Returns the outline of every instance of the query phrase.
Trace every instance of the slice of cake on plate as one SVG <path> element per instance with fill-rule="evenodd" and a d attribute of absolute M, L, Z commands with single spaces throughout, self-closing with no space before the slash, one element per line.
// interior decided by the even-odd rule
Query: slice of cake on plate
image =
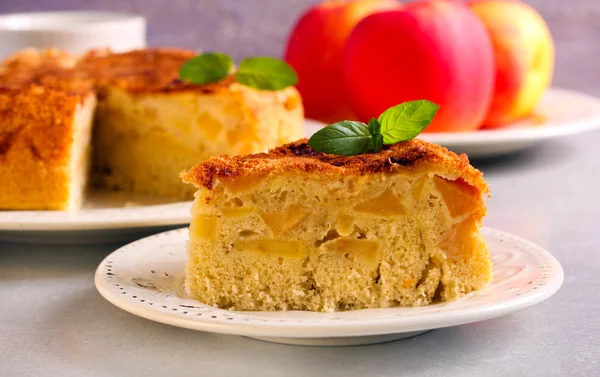
<path fill-rule="evenodd" d="M 484 286 L 491 278 L 490 256 L 479 230 L 486 211 L 483 198 L 489 189 L 481 173 L 470 165 L 466 156 L 459 156 L 439 146 L 416 139 L 387 146 L 378 152 L 344 156 L 316 152 L 303 140 L 274 149 L 268 153 L 234 157 L 214 157 L 183 174 L 183 180 L 198 187 L 193 207 L 185 285 L 189 295 L 206 304 L 237 310 L 289 310 L 332 311 L 352 309 L 426 305 L 437 299 L 447 302 Z"/>

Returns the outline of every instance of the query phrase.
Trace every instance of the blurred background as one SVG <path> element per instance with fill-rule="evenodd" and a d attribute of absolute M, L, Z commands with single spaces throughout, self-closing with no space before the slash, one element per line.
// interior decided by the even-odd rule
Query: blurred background
<path fill-rule="evenodd" d="M 1 0 L 0 13 L 60 10 L 105 10 L 138 13 L 146 17 L 148 28 L 148 44 L 154 46 L 164 45 L 211 50 L 221 50 L 229 53 L 236 59 L 251 55 L 263 55 L 282 56 L 287 35 L 300 13 L 320 1 L 316 0 L 105 0 L 80 1 L 76 0 Z M 575 89 L 600 96 L 600 86 L 597 79 L 600 75 L 600 65 L 597 60 L 600 55 L 600 0 L 530 0 L 525 2 L 536 8 L 549 24 L 556 46 L 556 64 L 553 86 Z"/>

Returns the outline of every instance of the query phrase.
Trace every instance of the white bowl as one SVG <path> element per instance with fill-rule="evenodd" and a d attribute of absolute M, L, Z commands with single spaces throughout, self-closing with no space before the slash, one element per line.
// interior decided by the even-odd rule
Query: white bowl
<path fill-rule="evenodd" d="M 93 48 L 109 48 L 115 52 L 119 52 L 146 47 L 146 22 L 143 17 L 131 14 L 104 12 L 82 11 L 65 11 L 63 12 L 40 12 L 5 14 L 0 16 L 0 59 L 25 48 L 54 48 L 66 50 L 74 54 L 81 54 Z"/>

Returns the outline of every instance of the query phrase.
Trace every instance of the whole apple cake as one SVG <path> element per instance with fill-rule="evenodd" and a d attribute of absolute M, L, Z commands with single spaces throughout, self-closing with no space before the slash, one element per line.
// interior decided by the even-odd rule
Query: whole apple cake
<path fill-rule="evenodd" d="M 6 183 L 0 186 L 0 209 L 40 209 L 73 210 L 80 206 L 88 178 L 98 187 L 185 200 L 193 198 L 194 188 L 181 183 L 180 172 L 213 155 L 228 154 L 234 155 L 262 152 L 281 144 L 302 137 L 304 117 L 301 98 L 295 88 L 291 86 L 281 90 L 258 90 L 235 81 L 231 75 L 217 82 L 206 84 L 194 84 L 180 80 L 178 72 L 183 63 L 197 55 L 194 51 L 170 48 L 154 48 L 121 53 L 94 50 L 79 58 L 61 51 L 32 49 L 20 52 L 0 63 L 0 179 Z"/>

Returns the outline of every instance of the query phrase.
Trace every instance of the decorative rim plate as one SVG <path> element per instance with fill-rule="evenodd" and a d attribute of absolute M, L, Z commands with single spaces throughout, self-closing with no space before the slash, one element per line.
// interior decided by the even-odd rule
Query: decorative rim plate
<path fill-rule="evenodd" d="M 563 284 L 563 271 L 557 260 L 546 250 L 521 238 L 485 227 L 482 231 L 492 255 L 494 279 L 489 286 L 453 302 L 434 304 L 422 307 L 373 309 L 328 313 L 305 312 L 301 311 L 257 312 L 232 311 L 215 308 L 186 297 L 183 287 L 184 269 L 188 228 L 183 228 L 154 235 L 129 244 L 110 254 L 98 267 L 95 277 L 95 283 L 98 290 L 107 300 L 124 310 L 141 317 L 162 323 L 195 330 L 246 336 L 279 343 L 310 345 L 346 345 L 367 344 L 399 339 L 432 329 L 458 325 L 498 317 L 534 305 L 552 296 Z"/>
<path fill-rule="evenodd" d="M 482 130 L 460 133 L 423 133 L 418 136 L 425 140 L 441 145 L 458 153 L 467 153 L 471 158 L 492 157 L 525 149 L 544 140 L 567 136 L 600 128 L 600 99 L 592 96 L 565 89 L 551 88 L 545 94 L 531 117 L 514 123 L 501 129 L 491 130 Z M 311 134 L 323 127 L 323 123 L 313 121 L 307 124 L 307 132 Z"/>

